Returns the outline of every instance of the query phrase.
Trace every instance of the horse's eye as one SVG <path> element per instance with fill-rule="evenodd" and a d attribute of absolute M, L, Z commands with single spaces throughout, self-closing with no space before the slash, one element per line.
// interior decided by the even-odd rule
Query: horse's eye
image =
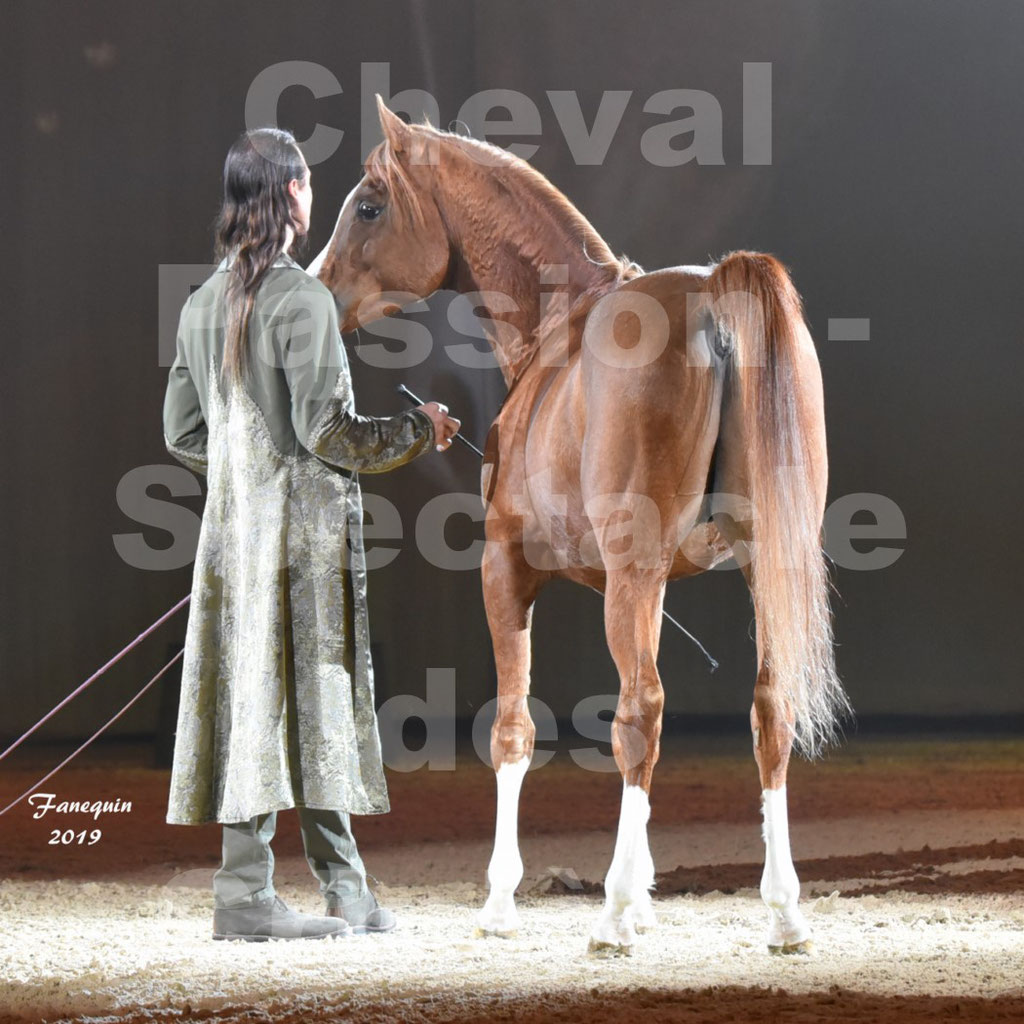
<path fill-rule="evenodd" d="M 357 216 L 361 219 L 368 221 L 376 219 L 381 212 L 381 207 L 375 206 L 365 201 L 360 201 L 357 206 Z"/>

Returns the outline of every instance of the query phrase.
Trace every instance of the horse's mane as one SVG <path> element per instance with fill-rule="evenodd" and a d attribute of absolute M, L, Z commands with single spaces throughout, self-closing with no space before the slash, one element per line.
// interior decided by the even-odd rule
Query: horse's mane
<path fill-rule="evenodd" d="M 626 256 L 616 257 L 588 220 L 558 188 L 525 160 L 491 143 L 434 128 L 430 123 L 410 125 L 408 129 L 440 159 L 442 146 L 465 155 L 471 164 L 493 174 L 492 183 L 516 200 L 519 215 L 506 219 L 510 233 L 505 240 L 534 254 L 550 243 L 555 260 L 560 253 L 573 250 L 595 270 L 587 274 L 568 311 L 553 305 L 528 336 L 521 339 L 518 352 L 506 351 L 503 356 L 509 360 L 507 372 L 514 376 L 528 364 L 547 336 L 558 338 L 557 325 L 566 320 L 571 324 L 587 314 L 597 300 L 623 282 L 643 274 L 643 268 Z M 417 191 L 421 187 L 386 138 L 369 153 L 364 168 L 370 180 L 387 190 L 400 215 L 412 229 L 426 226 Z"/>
<path fill-rule="evenodd" d="M 389 141 L 385 139 L 371 150 L 364 165 L 364 170 L 371 179 L 386 189 L 391 199 L 403 215 L 415 226 L 424 227 L 424 219 L 421 206 L 414 186 L 408 173 L 399 160 L 395 158 Z"/>
<path fill-rule="evenodd" d="M 427 145 L 447 146 L 464 153 L 477 164 L 473 151 L 485 153 L 489 167 L 503 169 L 502 186 L 549 216 L 567 237 L 568 244 L 575 244 L 586 261 L 606 271 L 608 277 L 595 287 L 600 291 L 644 273 L 643 268 L 626 256 L 616 257 L 588 220 L 562 192 L 525 160 L 491 143 L 436 128 L 426 120 L 424 124 L 410 125 L 410 130 L 424 136 Z M 401 212 L 413 225 L 422 226 L 424 222 L 415 184 L 401 160 L 397 159 L 389 142 L 386 138 L 369 153 L 364 168 L 367 174 L 387 190 Z"/>

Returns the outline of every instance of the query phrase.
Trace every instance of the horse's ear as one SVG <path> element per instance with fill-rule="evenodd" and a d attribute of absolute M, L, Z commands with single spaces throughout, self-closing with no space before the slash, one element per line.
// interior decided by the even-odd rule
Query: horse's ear
<path fill-rule="evenodd" d="M 384 136 L 395 153 L 401 153 L 406 148 L 408 136 L 408 127 L 402 119 L 387 107 L 379 92 L 376 97 L 379 119 Z"/>

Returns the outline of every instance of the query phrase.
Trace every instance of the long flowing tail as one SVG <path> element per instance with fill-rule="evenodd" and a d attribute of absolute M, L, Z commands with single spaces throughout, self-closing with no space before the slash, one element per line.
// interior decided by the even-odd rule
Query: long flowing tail
<path fill-rule="evenodd" d="M 797 745 L 812 757 L 834 736 L 839 716 L 849 711 L 849 703 L 835 670 L 831 615 L 828 596 L 830 583 L 821 542 L 825 465 L 812 465 L 807 427 L 821 418 L 820 393 L 806 378 L 808 347 L 817 374 L 816 357 L 803 321 L 801 301 L 784 267 L 769 254 L 734 251 L 714 268 L 710 280 L 719 327 L 732 335 L 730 401 L 740 401 L 747 452 L 747 469 L 754 515 L 752 532 L 751 587 L 755 611 L 759 662 L 766 666 L 791 703 Z M 801 356 L 806 371 L 801 379 Z"/>

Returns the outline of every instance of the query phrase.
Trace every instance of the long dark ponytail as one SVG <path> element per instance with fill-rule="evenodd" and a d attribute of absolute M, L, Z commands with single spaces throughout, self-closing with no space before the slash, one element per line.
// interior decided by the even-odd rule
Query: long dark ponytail
<path fill-rule="evenodd" d="M 287 227 L 291 223 L 296 235 L 294 249 L 299 250 L 306 240 L 292 216 L 287 186 L 291 179 L 303 180 L 308 169 L 293 135 L 284 129 L 265 127 L 244 132 L 233 144 L 225 159 L 223 203 L 215 225 L 215 250 L 217 258 L 233 256 L 225 298 L 226 330 L 221 376 L 240 380 L 249 373 L 248 329 L 257 288 L 287 242 Z"/>

